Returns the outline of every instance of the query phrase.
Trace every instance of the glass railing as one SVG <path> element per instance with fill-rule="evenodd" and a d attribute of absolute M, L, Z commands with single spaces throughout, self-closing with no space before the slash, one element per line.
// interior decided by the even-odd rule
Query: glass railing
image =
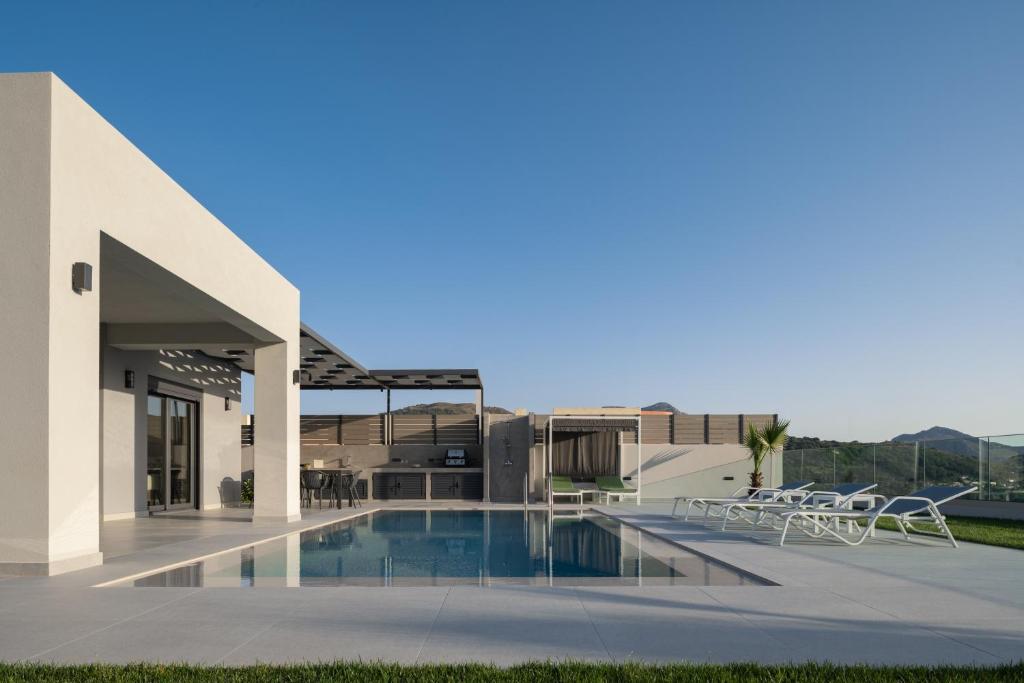
<path fill-rule="evenodd" d="M 979 439 L 980 453 L 980 488 L 984 500 L 1015 502 L 1024 502 L 1024 434 L 985 437 Z"/>
<path fill-rule="evenodd" d="M 782 480 L 814 480 L 817 486 L 857 481 L 878 482 L 878 492 L 888 495 L 906 494 L 930 485 L 955 484 L 978 486 L 975 499 L 1024 502 L 1024 434 L 909 442 L 888 442 L 876 444 L 856 444 L 824 448 L 788 450 L 782 454 Z"/>

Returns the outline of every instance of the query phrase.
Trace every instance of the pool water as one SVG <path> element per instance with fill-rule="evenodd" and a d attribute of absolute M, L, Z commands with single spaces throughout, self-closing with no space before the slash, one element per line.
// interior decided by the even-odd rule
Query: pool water
<path fill-rule="evenodd" d="M 308 586 L 366 585 L 385 586 L 528 584 L 553 585 L 764 585 L 762 580 L 690 552 L 601 514 L 563 516 L 542 510 L 385 510 L 211 557 L 129 581 L 139 587 Z"/>

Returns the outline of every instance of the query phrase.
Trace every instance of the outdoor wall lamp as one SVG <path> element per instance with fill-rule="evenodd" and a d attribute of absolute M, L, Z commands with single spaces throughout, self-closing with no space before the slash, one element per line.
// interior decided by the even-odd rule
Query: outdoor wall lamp
<path fill-rule="evenodd" d="M 226 411 L 230 411 L 231 407 L 231 401 L 229 396 L 226 396 L 224 400 L 224 410 Z"/>
<path fill-rule="evenodd" d="M 72 269 L 72 288 L 77 293 L 87 292 L 92 290 L 92 266 L 84 262 L 74 262 Z"/>
<path fill-rule="evenodd" d="M 292 379 L 293 384 L 301 384 L 301 370 L 293 370 Z"/>
<path fill-rule="evenodd" d="M 135 374 L 133 370 L 125 370 L 124 375 L 124 387 L 127 389 L 133 389 L 135 385 Z"/>

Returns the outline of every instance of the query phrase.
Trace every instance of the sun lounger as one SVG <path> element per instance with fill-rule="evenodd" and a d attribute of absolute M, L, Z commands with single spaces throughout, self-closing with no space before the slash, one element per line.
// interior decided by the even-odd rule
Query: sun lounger
<path fill-rule="evenodd" d="M 600 493 L 606 497 L 607 502 L 611 502 L 611 497 L 616 497 L 620 500 L 624 497 L 632 497 L 638 500 L 638 493 L 636 489 L 631 487 L 626 486 L 621 478 L 614 476 L 599 476 L 594 479 Z"/>
<path fill-rule="evenodd" d="M 820 509 L 846 509 L 858 497 L 870 496 L 873 504 L 879 497 L 869 494 L 878 484 L 863 482 L 838 484 L 828 489 L 805 492 L 801 491 L 802 496 L 789 502 L 781 501 L 754 501 L 722 505 L 723 531 L 730 521 L 743 519 L 755 526 L 763 522 L 768 515 L 780 515 L 787 512 L 803 509 L 813 510 Z"/>
<path fill-rule="evenodd" d="M 582 506 L 583 495 L 584 491 L 574 485 L 569 476 L 560 476 L 552 475 L 550 478 L 550 496 L 552 505 L 556 496 L 570 497 L 574 497 L 578 498 L 578 503 Z"/>
<path fill-rule="evenodd" d="M 781 513 L 783 524 L 779 545 L 784 545 L 787 533 L 792 527 L 813 538 L 831 537 L 851 546 L 858 546 L 873 532 L 878 519 L 888 518 L 893 520 L 905 539 L 909 540 L 908 530 L 916 531 L 912 524 L 922 522 L 934 524 L 954 548 L 958 546 L 938 507 L 945 503 L 975 491 L 978 487 L 950 486 L 931 486 L 906 496 L 896 496 L 876 508 L 869 510 L 832 509 L 827 510 L 817 509 L 794 510 Z M 859 534 L 848 537 L 840 532 L 837 524 L 846 520 L 852 527 L 859 528 L 861 522 L 865 523 Z"/>
<path fill-rule="evenodd" d="M 712 506 L 723 506 L 728 504 L 755 501 L 775 501 L 791 497 L 791 493 L 803 490 L 812 485 L 814 481 L 792 481 L 786 482 L 776 488 L 760 488 L 750 492 L 749 487 L 745 486 L 738 489 L 730 497 L 689 497 L 683 496 L 675 498 L 671 516 L 677 516 L 677 509 L 680 502 L 688 501 L 684 520 L 688 519 L 691 510 L 695 507 L 706 512 Z M 747 495 L 739 495 L 743 492 L 748 492 Z"/>

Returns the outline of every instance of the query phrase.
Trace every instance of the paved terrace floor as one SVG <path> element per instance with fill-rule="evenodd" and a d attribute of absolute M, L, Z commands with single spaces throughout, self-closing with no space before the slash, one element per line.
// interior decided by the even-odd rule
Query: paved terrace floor
<path fill-rule="evenodd" d="M 151 518 L 105 524 L 103 534 L 106 565 L 57 577 L 0 580 L 0 659 L 67 662 L 113 662 L 147 661 L 239 664 L 347 659 L 423 662 L 483 661 L 503 664 L 542 659 L 727 662 L 736 661 L 778 662 L 816 660 L 881 663 L 995 663 L 1013 661 L 1024 654 L 1024 552 L 962 543 L 959 551 L 926 538 L 907 544 L 884 532 L 870 544 L 856 549 L 822 542 L 805 542 L 779 549 L 774 534 L 722 532 L 668 518 L 666 504 L 600 508 L 642 528 L 780 584 L 766 587 L 694 587 L 682 586 L 583 588 L 516 587 L 314 588 L 95 588 L 91 585 L 345 517 L 350 511 L 311 511 L 299 526 L 252 525 L 244 512 Z"/>

